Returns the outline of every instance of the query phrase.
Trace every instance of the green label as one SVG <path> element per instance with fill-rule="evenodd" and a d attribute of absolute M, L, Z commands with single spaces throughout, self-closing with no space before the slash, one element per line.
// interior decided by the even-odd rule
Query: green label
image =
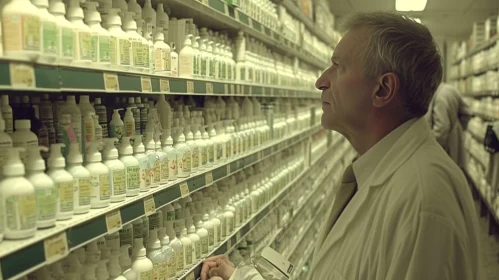
<path fill-rule="evenodd" d="M 112 36 L 111 36 L 109 40 L 109 57 L 111 65 L 116 65 L 118 64 L 118 60 L 117 51 L 118 40 L 116 37 Z M 99 118 L 99 121 L 101 121 L 101 118 Z"/>
<path fill-rule="evenodd" d="M 99 58 L 98 52 L 99 40 L 99 36 L 95 34 L 92 34 L 91 39 L 91 56 L 92 62 L 98 62 L 98 56 Z"/>
<path fill-rule="evenodd" d="M 31 229 L 36 227 L 37 213 L 36 206 L 36 202 L 35 193 L 27 195 L 11 196 L 6 199 L 5 211 L 6 227 L 11 230 L 22 230 Z"/>
<path fill-rule="evenodd" d="M 58 55 L 57 28 L 57 27 L 55 23 L 49 22 L 44 22 L 42 28 L 43 51 L 44 54 L 47 54 Z"/>
<path fill-rule="evenodd" d="M 126 193 L 126 184 L 125 171 L 126 170 L 123 169 L 119 170 L 111 170 L 110 174 L 111 188 L 113 195 L 122 195 Z"/>
<path fill-rule="evenodd" d="M 63 182 L 57 183 L 55 184 L 57 191 L 58 189 L 59 197 L 59 210 L 62 212 L 68 212 L 73 211 L 74 207 L 74 197 L 73 181 L 66 181 L 68 182 Z"/>
<path fill-rule="evenodd" d="M 120 63 L 122 65 L 129 66 L 131 61 L 130 56 L 131 58 L 131 43 L 129 40 L 125 39 L 119 39 L 119 44 L 118 44 Z"/>
<path fill-rule="evenodd" d="M 51 220 L 55 218 L 56 214 L 56 210 L 57 192 L 55 188 L 49 189 L 36 189 L 36 199 L 37 217 L 38 221 Z"/>
<path fill-rule="evenodd" d="M 131 190 L 134 190 L 139 188 L 140 186 L 140 167 L 138 166 L 130 166 L 126 167 L 126 172 L 127 188 Z"/>
<path fill-rule="evenodd" d="M 99 46 L 99 58 L 100 62 L 106 63 L 111 62 L 110 45 L 110 41 L 111 41 L 109 36 L 98 36 Z"/>
<path fill-rule="evenodd" d="M 92 60 L 93 58 L 93 37 L 91 33 L 89 32 L 81 31 L 76 34 L 78 34 L 79 50 L 80 59 L 83 60 Z"/>
<path fill-rule="evenodd" d="M 79 195 L 79 206 L 85 206 L 90 205 L 91 189 L 91 185 L 90 178 L 80 178 L 74 180 L 74 187 Z"/>

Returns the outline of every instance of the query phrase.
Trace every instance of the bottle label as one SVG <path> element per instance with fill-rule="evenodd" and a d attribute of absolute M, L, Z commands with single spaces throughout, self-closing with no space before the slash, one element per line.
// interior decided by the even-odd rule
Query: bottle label
<path fill-rule="evenodd" d="M 226 234 L 227 236 L 231 234 L 234 229 L 234 218 L 232 217 L 226 217 L 227 225 L 227 234 Z"/>
<path fill-rule="evenodd" d="M 232 154 L 232 141 L 228 141 L 227 143 L 226 141 L 226 157 L 230 157 Z"/>
<path fill-rule="evenodd" d="M 109 178 L 107 174 L 99 174 L 98 176 L 99 194 L 100 200 L 106 200 L 110 199 L 111 188 L 110 187 L 110 182 Z"/>
<path fill-rule="evenodd" d="M 227 225 L 227 219 L 221 219 L 220 231 L 219 240 L 220 241 L 222 240 L 222 236 L 226 236 L 227 230 L 228 232 Z"/>
<path fill-rule="evenodd" d="M 161 181 L 167 181 L 169 178 L 169 170 L 168 159 L 166 156 L 163 156 L 162 160 L 161 158 Z"/>
<path fill-rule="evenodd" d="M 161 262 L 160 261 L 159 268 L 158 278 L 155 279 L 166 280 L 167 280 L 169 275 L 168 263 L 166 260 Z"/>
<path fill-rule="evenodd" d="M 168 267 L 168 278 L 175 278 L 176 272 L 177 271 L 176 266 L 176 253 L 172 254 L 170 258 L 169 258 L 167 263 Z"/>
<path fill-rule="evenodd" d="M 190 173 L 191 171 L 191 154 L 190 150 L 184 153 L 182 157 L 182 166 L 181 168 L 184 173 Z"/>
<path fill-rule="evenodd" d="M 158 280 L 160 279 L 161 270 L 160 272 L 161 268 L 161 263 L 157 262 L 153 262 L 153 278 L 151 279 Z"/>
<path fill-rule="evenodd" d="M 181 72 L 185 74 L 191 75 L 193 74 L 193 70 L 194 58 L 192 55 L 181 55 L 183 56 L 179 56 L 179 72 Z"/>
<path fill-rule="evenodd" d="M 210 247 L 215 245 L 215 230 L 213 227 L 212 229 L 208 229 L 208 237 L 209 239 L 208 238 L 209 245 Z"/>
<path fill-rule="evenodd" d="M 122 169 L 120 170 L 111 170 L 109 179 L 111 183 L 111 189 L 114 196 L 126 194 L 126 184 L 125 171 L 126 170 Z"/>
<path fill-rule="evenodd" d="M 74 180 L 74 187 L 76 192 L 74 193 L 78 193 L 79 199 L 79 206 L 85 206 L 90 205 L 91 187 L 91 185 L 90 178 L 80 178 Z"/>
<path fill-rule="evenodd" d="M 155 70 L 158 71 L 164 71 L 165 69 L 165 54 L 166 52 L 162 49 L 158 48 L 154 50 L 154 60 Z"/>
<path fill-rule="evenodd" d="M 9 134 L 13 132 L 13 116 L 12 112 L 2 112 L 2 116 L 5 122 L 5 133 L 7 133 Z"/>
<path fill-rule="evenodd" d="M 155 212 L 155 213 L 151 215 L 148 217 L 149 221 L 149 230 L 159 229 L 160 225 L 160 219 L 159 212 Z"/>
<path fill-rule="evenodd" d="M 203 166 L 207 164 L 208 160 L 208 149 L 207 147 L 203 147 L 201 150 L 201 165 Z"/>
<path fill-rule="evenodd" d="M 27 152 L 32 146 L 33 147 L 37 147 L 39 143 L 38 144 L 38 140 L 29 140 L 25 142 L 23 141 L 13 141 L 13 146 L 16 147 L 22 147 L 26 149 Z M 26 152 L 23 152 L 21 158 L 23 162 L 27 162 L 28 158 L 28 153 Z"/>
<path fill-rule="evenodd" d="M 6 198 L 5 213 L 6 224 L 6 228 L 13 230 L 22 230 L 31 229 L 36 227 L 37 212 L 36 211 L 36 201 L 35 194 L 25 195 L 11 196 Z"/>
<path fill-rule="evenodd" d="M 176 158 L 171 159 L 170 157 L 169 160 L 169 170 L 170 174 L 169 175 L 170 178 L 174 178 L 177 173 L 177 163 Z"/>
<path fill-rule="evenodd" d="M 124 227 L 120 230 L 119 231 L 119 237 L 120 247 L 124 246 L 125 245 L 132 245 L 133 237 L 133 228 L 128 227 Z"/>
<path fill-rule="evenodd" d="M 176 267 L 177 272 L 183 272 L 184 268 L 184 251 L 181 249 L 177 249 L 175 253 L 176 255 Z"/>
<path fill-rule="evenodd" d="M 125 125 L 125 137 L 132 137 L 135 132 L 135 121 L 126 121 L 124 125 Z"/>
<path fill-rule="evenodd" d="M 208 148 L 209 162 L 212 163 L 214 162 L 215 158 L 215 152 L 214 145 L 210 145 Z"/>
<path fill-rule="evenodd" d="M 176 211 L 171 211 L 167 212 L 167 221 L 174 221 L 176 217 Z"/>
<path fill-rule="evenodd" d="M 154 173 L 153 182 L 156 183 L 160 183 L 161 179 L 161 162 L 156 155 L 156 159 L 154 163 Z"/>
<path fill-rule="evenodd" d="M 114 36 L 110 36 L 109 43 L 109 58 L 111 65 L 118 65 L 117 47 L 118 43 L 118 39 L 115 37 Z M 102 119 L 100 114 L 98 113 L 97 113 L 99 116 L 99 122 L 104 121 L 102 120 L 107 120 L 107 115 L 106 113 L 106 118 Z"/>
<path fill-rule="evenodd" d="M 215 239 L 216 243 L 221 242 L 222 240 L 222 232 L 223 230 L 222 223 L 218 225 L 213 226 L 215 227 L 215 232 L 216 236 Z"/>
<path fill-rule="evenodd" d="M 93 49 L 92 44 L 92 35 L 90 32 L 84 31 L 80 31 L 76 34 L 78 34 L 79 50 L 79 59 L 84 60 L 92 60 Z"/>
<path fill-rule="evenodd" d="M 140 167 L 138 166 L 127 166 L 126 169 L 126 178 L 127 182 L 126 186 L 128 190 L 132 190 L 139 189 L 140 185 Z"/>
<path fill-rule="evenodd" d="M 98 62 L 98 58 L 99 48 L 98 50 L 99 42 L 99 36 L 96 34 L 98 33 L 91 33 L 91 58 L 92 62 Z"/>
<path fill-rule="evenodd" d="M 185 258 L 185 264 L 188 265 L 192 264 L 192 260 L 193 254 L 192 249 L 192 245 L 184 245 L 184 250 L 185 250 L 184 254 Z"/>
<path fill-rule="evenodd" d="M 38 221 L 51 220 L 55 218 L 56 214 L 56 209 L 57 191 L 55 188 L 49 189 L 42 189 L 36 188 L 36 201 L 37 217 Z"/>
<path fill-rule="evenodd" d="M 194 244 L 194 251 L 196 259 L 200 259 L 201 257 L 201 245 L 199 241 L 197 244 Z"/>
<path fill-rule="evenodd" d="M 73 29 L 65 27 L 61 28 L 61 56 L 64 58 L 69 58 L 73 59 L 74 57 L 74 42 L 75 38 Z"/>
<path fill-rule="evenodd" d="M 143 157 L 139 159 L 140 177 L 140 190 L 147 190 L 150 185 L 149 179 L 151 178 L 148 175 L 149 170 L 148 166 L 149 162 L 147 157 Z"/>
<path fill-rule="evenodd" d="M 195 75 L 199 75 L 199 66 L 198 64 L 199 60 L 198 56 L 200 55 L 194 55 L 193 60 L 193 74 Z"/>
<path fill-rule="evenodd" d="M 74 207 L 74 194 L 73 181 L 66 181 L 68 182 L 63 182 L 57 183 L 55 184 L 57 191 L 58 189 L 59 197 L 59 201 L 60 205 L 59 208 L 60 212 L 68 212 L 73 211 Z"/>
<path fill-rule="evenodd" d="M 171 72 L 173 77 L 177 77 L 178 75 L 178 66 L 179 68 L 178 56 L 170 56 L 171 66 Z"/>
<path fill-rule="evenodd" d="M 139 276 L 137 280 L 153 280 L 153 270 L 148 270 L 150 271 L 140 272 L 141 273 L 137 276 Z"/>
<path fill-rule="evenodd" d="M 110 41 L 111 41 L 109 36 L 98 36 L 99 46 L 99 61 L 103 63 L 107 63 L 111 62 L 110 45 Z"/>
<path fill-rule="evenodd" d="M 208 246 L 209 240 L 208 242 L 209 237 L 207 236 L 205 236 L 200 238 L 201 240 L 200 239 L 201 247 L 201 253 L 204 255 L 208 254 Z"/>
<path fill-rule="evenodd" d="M 42 28 L 43 51 L 44 54 L 56 55 L 60 54 L 58 52 L 59 45 L 58 47 L 57 35 L 58 36 L 56 23 L 52 22 L 44 22 Z"/>
<path fill-rule="evenodd" d="M 229 77 L 226 77 L 230 80 L 233 80 L 234 79 L 233 76 L 233 68 L 230 66 L 228 66 L 228 71 L 227 76 Z"/>
<path fill-rule="evenodd" d="M 4 52 L 7 53 L 13 51 L 41 51 L 41 24 L 39 16 L 21 15 L 7 15 L 2 18 L 2 26 L 4 42 Z"/>
<path fill-rule="evenodd" d="M 144 56 L 144 50 L 142 42 L 141 43 L 139 39 L 133 39 L 132 43 L 131 44 L 132 48 L 133 66 L 138 67 L 143 67 L 145 66 L 144 61 L 145 57 Z"/>
<path fill-rule="evenodd" d="M 143 236 L 143 223 L 137 222 L 136 224 L 135 222 L 132 224 L 133 228 L 133 238 L 142 238 Z"/>
<path fill-rule="evenodd" d="M 199 164 L 199 149 L 200 148 L 196 147 L 192 150 L 192 168 L 198 168 Z"/>
<path fill-rule="evenodd" d="M 131 48 L 131 44 L 129 40 L 125 39 L 119 39 L 118 41 L 119 43 L 120 65 L 126 66 L 130 66 L 131 60 L 131 52 L 130 54 Z"/>

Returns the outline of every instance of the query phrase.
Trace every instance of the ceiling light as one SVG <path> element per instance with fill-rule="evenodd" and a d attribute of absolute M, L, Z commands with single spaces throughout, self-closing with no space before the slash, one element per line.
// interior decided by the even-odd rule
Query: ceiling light
<path fill-rule="evenodd" d="M 420 24 L 421 24 L 421 19 L 419 18 L 413 18 L 413 20 Z"/>
<path fill-rule="evenodd" d="M 426 8 L 427 0 L 396 0 L 396 10 L 399 11 L 422 11 Z"/>

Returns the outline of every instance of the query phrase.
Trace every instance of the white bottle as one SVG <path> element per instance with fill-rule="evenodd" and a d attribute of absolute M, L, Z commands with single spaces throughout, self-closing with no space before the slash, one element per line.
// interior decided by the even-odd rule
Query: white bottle
<path fill-rule="evenodd" d="M 199 220 L 196 225 L 196 234 L 199 236 L 200 240 L 200 249 L 201 257 L 204 258 L 208 255 L 209 249 L 209 234 L 207 229 L 203 227 L 204 224 L 202 220 Z"/>
<path fill-rule="evenodd" d="M 167 260 L 164 255 L 162 250 L 162 246 L 161 242 L 158 237 L 158 229 L 150 230 L 150 235 L 147 248 L 147 257 L 152 261 L 153 265 L 153 279 L 159 279 L 166 276 L 168 273 L 168 267 Z"/>
<path fill-rule="evenodd" d="M 169 173 L 168 177 L 169 181 L 173 181 L 177 179 L 177 152 L 175 148 L 173 146 L 173 140 L 171 136 L 170 137 L 169 135 L 165 141 L 165 146 L 163 147 L 163 151 L 166 155 L 168 160 L 168 167 Z"/>
<path fill-rule="evenodd" d="M 9 96 L 7 95 L 2 95 L 1 98 L 1 110 L 3 119 L 5 123 L 5 133 L 11 134 L 13 131 L 13 113 L 12 108 L 9 104 Z"/>
<path fill-rule="evenodd" d="M 172 248 L 169 244 L 170 244 L 169 237 L 166 233 L 166 228 L 160 228 L 159 232 L 160 236 L 161 244 L 162 248 L 161 251 L 166 262 L 166 272 L 167 273 L 162 276 L 166 279 L 174 278 L 176 273 L 175 266 L 176 265 L 174 252 Z M 162 270 L 165 271 L 165 269 Z"/>
<path fill-rule="evenodd" d="M 120 251 L 119 264 L 122 270 L 122 273 L 131 268 L 132 261 L 131 260 L 129 254 L 129 250 L 131 247 L 131 245 L 127 245 L 129 244 L 120 247 Z"/>
<path fill-rule="evenodd" d="M 157 19 L 156 12 L 152 7 L 151 0 L 146 0 L 144 4 L 144 8 L 142 10 L 142 17 L 144 20 L 146 24 L 151 25 L 153 29 L 156 29 L 156 25 Z"/>
<path fill-rule="evenodd" d="M 49 5 L 48 0 L 32 0 L 33 4 L 38 8 L 40 12 L 41 30 L 41 54 L 38 59 L 38 62 L 43 63 L 47 63 L 51 64 L 55 62 L 58 57 L 60 53 L 58 41 L 59 41 L 57 37 L 59 35 L 57 31 L 59 27 L 55 16 L 49 13 L 48 9 Z"/>
<path fill-rule="evenodd" d="M 1 223 L 0 227 L 1 237 L 8 239 L 20 239 L 32 237 L 36 233 L 37 211 L 36 204 L 35 189 L 31 182 L 24 178 L 25 168 L 19 157 L 19 153 L 24 151 L 24 148 L 12 148 L 8 155 L 7 161 L 3 168 L 4 179 L 0 183 L 0 188 L 1 206 L 0 217 Z"/>
<path fill-rule="evenodd" d="M 131 43 L 131 61 L 132 69 L 139 71 L 145 71 L 145 60 L 146 58 L 142 51 L 145 47 L 143 41 L 144 38 L 137 33 L 137 22 L 133 18 L 136 14 L 133 12 L 125 12 L 125 21 L 123 25 L 123 29 L 127 34 Z"/>
<path fill-rule="evenodd" d="M 101 208 L 109 206 L 110 202 L 110 195 L 111 191 L 110 187 L 109 172 L 110 172 L 107 166 L 102 163 L 102 155 L 98 150 L 97 143 L 94 142 L 89 148 L 87 152 L 86 161 L 86 166 L 85 166 L 90 173 L 91 179 L 91 208 Z"/>
<path fill-rule="evenodd" d="M 85 23 L 89 26 L 92 31 L 92 35 L 93 41 L 94 46 L 92 47 L 95 51 L 92 56 L 92 62 L 97 63 L 105 67 L 110 67 L 111 63 L 110 46 L 110 33 L 105 29 L 101 25 L 101 17 L 97 9 L 100 3 L 96 2 L 88 2 L 88 0 L 85 4 Z"/>
<path fill-rule="evenodd" d="M 104 138 L 105 144 L 104 149 L 102 154 L 103 158 L 103 164 L 107 166 L 109 170 L 109 179 L 111 192 L 110 197 L 111 202 L 119 202 L 125 200 L 126 194 L 126 186 L 125 169 L 125 165 L 118 158 L 118 151 L 115 147 L 116 138 Z"/>
<path fill-rule="evenodd" d="M 217 244 L 217 242 L 215 240 L 216 236 L 215 231 L 215 227 L 210 218 L 209 214 L 204 214 L 203 217 L 203 227 L 208 233 L 208 244 L 209 250 L 212 250 Z"/>
<path fill-rule="evenodd" d="M 92 52 L 94 51 L 92 48 L 92 29 L 83 22 L 84 15 L 79 0 L 69 0 L 68 5 L 68 10 L 66 16 L 68 20 L 72 23 L 75 30 L 75 42 L 76 40 L 75 49 L 75 57 L 73 61 L 74 64 L 82 64 L 88 66 L 92 61 Z"/>
<path fill-rule="evenodd" d="M 145 152 L 147 156 L 149 161 L 149 165 L 148 169 L 149 169 L 148 176 L 151 187 L 157 187 L 160 182 L 160 176 L 161 168 L 160 163 L 155 151 L 156 149 L 156 143 L 153 138 L 153 133 L 151 132 L 146 132 L 145 135 L 146 137 L 144 142 L 145 144 L 146 152 Z"/>
<path fill-rule="evenodd" d="M 207 128 L 206 126 L 203 130 L 202 135 L 202 139 L 205 141 L 206 145 L 207 158 L 207 162 L 206 166 L 210 166 L 214 164 L 215 160 L 215 154 L 214 156 L 215 148 L 213 141 L 209 138 L 209 133 L 204 129 L 208 129 Z"/>
<path fill-rule="evenodd" d="M 169 163 L 167 155 L 163 150 L 161 146 L 162 146 L 159 134 L 155 134 L 154 136 L 155 140 L 155 152 L 160 164 L 160 183 L 165 183 L 169 181 Z"/>
<path fill-rule="evenodd" d="M 60 0 L 51 0 L 49 10 L 55 17 L 57 21 L 57 41 L 59 53 L 56 63 L 68 65 L 72 63 L 75 55 L 74 42 L 75 32 L 72 23 L 67 20 L 65 16 L 66 12 L 65 4 Z"/>
<path fill-rule="evenodd" d="M 40 153 L 41 152 L 48 152 L 48 148 L 44 147 L 34 147 L 29 149 L 28 154 L 28 160 L 26 166 L 26 170 L 27 172 L 26 177 L 33 185 L 35 189 L 37 214 L 37 228 L 47 228 L 55 225 L 56 219 L 56 202 L 58 198 L 57 195 L 58 193 L 53 180 L 48 175 L 44 173 L 46 168 L 45 163 Z"/>
<path fill-rule="evenodd" d="M 86 168 L 82 166 L 83 160 L 82 156 L 79 150 L 79 147 L 77 143 L 71 143 L 70 146 L 68 155 L 66 160 L 67 164 L 66 170 L 72 175 L 74 179 L 73 183 L 74 189 L 74 214 L 82 214 L 86 213 L 90 210 L 91 206 L 90 199 L 91 201 L 91 179 L 90 172 Z"/>
<path fill-rule="evenodd" d="M 55 186 L 58 192 L 57 207 L 57 212 L 56 216 L 57 220 L 66 220 L 72 218 L 74 211 L 74 192 L 73 177 L 70 173 L 65 170 L 66 165 L 64 157 L 63 158 L 61 150 L 65 145 L 63 144 L 52 144 L 50 150 L 50 155 L 48 159 L 48 170 L 47 174 L 51 177 L 55 184 Z"/>
<path fill-rule="evenodd" d="M 194 77 L 198 78 L 201 77 L 201 54 L 199 41 L 200 37 L 198 36 L 193 36 L 191 39 L 192 43 L 192 47 L 194 51 L 194 70 L 193 68 Z"/>
<path fill-rule="evenodd" d="M 130 137 L 123 137 L 122 140 L 121 146 L 119 151 L 120 155 L 120 161 L 125 165 L 125 170 L 126 196 L 135 196 L 139 194 L 140 190 L 140 167 L 139 160 L 133 156 L 133 149 L 130 143 Z"/>
<path fill-rule="evenodd" d="M 4 132 L 5 128 L 5 122 L 1 114 L 0 116 L 0 170 L 1 170 L 6 162 L 9 150 L 13 147 L 13 143 L 12 139 L 8 134 Z M 3 178 L 3 173 L 2 175 L 0 171 L 0 179 Z M 2 98 L 3 100 L 3 95 Z"/>
<path fill-rule="evenodd" d="M 177 152 L 178 174 L 178 178 L 186 178 L 190 176 L 191 170 L 191 159 L 192 159 L 190 147 L 189 146 L 185 144 L 185 137 L 180 128 L 180 135 L 178 136 L 178 140 L 174 147 L 175 148 Z"/>
<path fill-rule="evenodd" d="M 184 46 L 181 51 L 180 51 L 178 56 L 179 66 L 179 77 L 184 78 L 192 78 L 194 75 L 194 49 L 192 48 L 192 44 L 191 37 L 192 39 L 192 34 L 188 34 L 184 42 Z"/>
<path fill-rule="evenodd" d="M 153 264 L 150 259 L 147 258 L 146 254 L 146 250 L 143 245 L 143 238 L 135 238 L 134 243 L 134 247 L 137 252 L 136 258 L 133 262 L 131 268 L 137 275 L 137 280 L 146 279 L 153 279 Z"/>
<path fill-rule="evenodd" d="M 3 35 L 3 53 L 5 57 L 32 61 L 36 61 L 41 53 L 42 40 L 40 31 L 41 29 L 40 10 L 28 0 L 17 0 L 6 3 L 2 10 L 1 15 Z"/>
<path fill-rule="evenodd" d="M 132 110 L 133 109 L 137 108 L 135 107 L 127 107 L 126 110 L 124 120 L 124 135 L 122 136 L 129 137 L 130 137 L 134 135 L 136 130 L 135 125 L 135 119 Z"/>
<path fill-rule="evenodd" d="M 82 115 L 80 110 L 77 104 L 76 103 L 75 96 L 73 95 L 68 95 L 66 101 L 63 106 L 61 106 L 59 110 L 59 114 L 57 117 L 60 121 L 62 114 L 67 114 L 71 116 L 71 124 L 73 128 L 77 138 L 80 145 L 81 150 L 83 150 L 83 142 L 81 141 L 82 137 Z"/>
<path fill-rule="evenodd" d="M 189 128 L 189 126 L 187 126 L 188 132 L 187 131 L 186 143 L 189 147 L 191 152 L 191 173 L 194 173 L 198 171 L 199 167 L 199 161 L 200 153 L 199 148 L 197 144 L 194 140 L 192 131 Z"/>
<path fill-rule="evenodd" d="M 183 244 L 180 240 L 176 235 L 175 231 L 173 228 L 174 221 L 169 221 L 165 223 L 166 229 L 171 241 L 170 245 L 174 252 L 175 264 L 174 270 L 177 277 L 183 274 L 184 270 L 184 253 Z"/>
<path fill-rule="evenodd" d="M 201 259 L 201 241 L 200 237 L 196 232 L 196 227 L 193 225 L 191 225 L 188 231 L 188 236 L 191 240 L 193 244 L 193 260 L 196 261 Z"/>
<path fill-rule="evenodd" d="M 117 138 L 120 143 L 121 139 L 124 133 L 124 123 L 121 119 L 119 112 L 120 111 L 124 109 L 113 109 L 113 113 L 111 121 L 109 124 L 109 134 L 110 138 Z"/>
<path fill-rule="evenodd" d="M 176 51 L 176 46 L 174 42 L 172 42 L 169 44 L 171 47 L 170 58 L 171 72 L 171 76 L 174 77 L 179 77 L 179 57 Z"/>
<path fill-rule="evenodd" d="M 148 174 L 149 159 L 145 153 L 145 147 L 142 142 L 142 135 L 136 135 L 134 138 L 134 157 L 138 160 L 139 164 L 139 170 L 140 178 L 139 176 L 140 181 L 139 190 L 142 192 L 148 191 L 150 188 L 150 179 L 146 178 L 150 178 Z"/>
<path fill-rule="evenodd" d="M 184 227 L 181 232 L 180 239 L 183 245 L 184 253 L 184 268 L 189 268 L 192 266 L 193 262 L 193 244 L 191 240 L 188 236 L 185 227 Z"/>
<path fill-rule="evenodd" d="M 164 42 L 165 38 L 163 32 L 163 27 L 158 27 L 154 36 L 154 68 L 156 74 L 161 75 L 170 76 L 171 74 L 170 59 L 170 55 L 171 49 L 169 45 Z M 161 3 L 157 6 L 162 5 Z"/>
<path fill-rule="evenodd" d="M 104 25 L 110 33 L 110 55 L 111 67 L 115 67 L 121 70 L 129 70 L 131 65 L 131 44 L 129 36 L 122 28 L 122 21 L 119 15 L 122 9 L 116 8 L 111 8 L 107 16 Z"/>
<path fill-rule="evenodd" d="M 213 143 L 213 147 L 214 161 L 216 163 L 220 162 L 222 160 L 223 150 L 223 146 L 221 141 L 217 134 L 217 132 L 214 127 L 214 125 L 211 125 L 211 128 L 209 132 L 210 139 Z"/>
<path fill-rule="evenodd" d="M 30 120 L 16 120 L 15 123 L 16 131 L 11 134 L 12 139 L 13 147 L 19 147 L 24 148 L 24 151 L 26 151 L 30 148 L 38 146 L 38 140 L 37 135 L 30 131 L 31 125 Z M 27 152 L 22 152 L 22 159 L 25 164 L 28 156 Z"/>
<path fill-rule="evenodd" d="M 230 207 L 226 198 L 223 198 L 223 203 L 224 207 L 223 208 L 224 214 L 226 221 L 227 224 L 226 229 L 226 236 L 229 236 L 234 231 L 235 227 L 235 221 L 234 219 L 235 215 L 231 208 Z"/>

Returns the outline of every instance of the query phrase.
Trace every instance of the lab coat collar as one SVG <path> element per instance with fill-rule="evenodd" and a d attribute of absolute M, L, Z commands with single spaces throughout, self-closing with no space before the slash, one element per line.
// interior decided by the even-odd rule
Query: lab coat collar
<path fill-rule="evenodd" d="M 352 165 L 357 183 L 357 188 L 360 189 L 367 187 L 366 183 L 370 183 L 373 176 L 376 176 L 375 170 L 383 159 L 397 142 L 412 126 L 418 119 L 410 119 L 396 128 L 379 141 L 364 154 L 354 161 Z"/>

